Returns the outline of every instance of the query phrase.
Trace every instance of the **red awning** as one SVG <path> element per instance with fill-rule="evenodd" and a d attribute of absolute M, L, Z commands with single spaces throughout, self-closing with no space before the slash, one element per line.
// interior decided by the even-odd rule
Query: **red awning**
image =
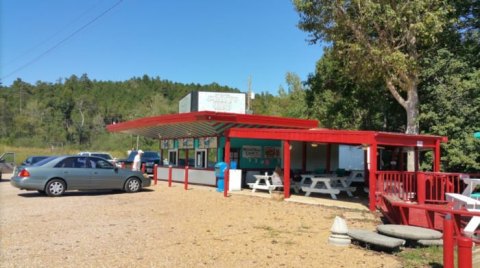
<path fill-rule="evenodd" d="M 217 112 L 204 111 L 200 112 L 183 113 L 142 118 L 135 120 L 114 124 L 108 125 L 107 130 L 111 132 L 118 132 L 159 139 L 187 138 L 188 137 L 203 137 L 223 135 L 225 131 L 231 128 L 258 129 L 278 128 L 287 129 L 309 129 L 318 127 L 318 120 L 309 120 L 270 116 L 242 114 L 225 113 Z"/>
<path fill-rule="evenodd" d="M 233 138 L 245 138 L 260 139 L 277 140 L 300 141 L 316 143 L 356 144 L 373 144 L 391 146 L 397 146 L 435 148 L 437 142 L 447 142 L 447 137 L 427 135 L 412 135 L 400 133 L 350 130 L 343 130 L 321 129 L 320 128 L 304 130 L 300 129 L 259 129 L 255 130 L 239 128 L 231 128 L 226 132 L 226 136 Z"/>

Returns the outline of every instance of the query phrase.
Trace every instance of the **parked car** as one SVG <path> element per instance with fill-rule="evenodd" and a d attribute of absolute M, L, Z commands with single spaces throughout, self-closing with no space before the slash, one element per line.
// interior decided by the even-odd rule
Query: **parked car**
<path fill-rule="evenodd" d="M 153 174 L 154 165 L 157 164 L 159 165 L 161 161 L 160 155 L 158 152 L 154 151 L 144 151 L 144 152 L 141 157 L 141 167 L 144 163 L 145 165 L 145 172 L 148 174 Z M 127 167 L 132 165 L 134 159 L 137 154 L 136 150 L 130 152 L 128 158 L 122 160 L 118 160 L 118 161 L 122 166 L 122 164 Z"/>
<path fill-rule="evenodd" d="M 92 156 L 69 155 L 47 158 L 31 166 L 25 166 L 15 172 L 10 182 L 15 187 L 26 190 L 36 190 L 41 193 L 44 193 L 50 196 L 62 196 L 66 190 L 113 190 L 118 189 L 127 192 L 136 192 L 151 185 L 151 180 L 140 172 L 123 169 L 119 169 L 103 158 Z"/>
<path fill-rule="evenodd" d="M 88 156 L 95 156 L 103 158 L 109 161 L 112 165 L 116 165 L 117 163 L 115 162 L 117 162 L 115 158 L 113 158 L 111 154 L 104 152 L 81 152 L 77 155 Z"/>

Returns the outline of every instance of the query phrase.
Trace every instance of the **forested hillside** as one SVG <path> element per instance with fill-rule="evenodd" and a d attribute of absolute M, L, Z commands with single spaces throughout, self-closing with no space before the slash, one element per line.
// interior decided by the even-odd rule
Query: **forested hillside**
<path fill-rule="evenodd" d="M 113 149 L 130 148 L 132 138 L 127 135 L 106 133 L 105 125 L 115 122 L 125 121 L 147 116 L 174 113 L 178 112 L 178 100 L 192 91 L 208 91 L 239 92 L 239 90 L 214 84 L 206 85 L 177 83 L 147 76 L 136 78 L 121 82 L 90 80 L 85 73 L 80 77 L 73 75 L 65 80 L 54 83 L 45 83 L 40 81 L 33 85 L 24 82 L 18 79 L 9 87 L 2 87 L 0 91 L 0 142 L 9 145 L 43 147 L 50 147 L 67 146 L 77 148 L 81 150 L 91 148 L 107 150 Z M 158 148 L 152 141 L 142 140 L 142 145 Z"/>

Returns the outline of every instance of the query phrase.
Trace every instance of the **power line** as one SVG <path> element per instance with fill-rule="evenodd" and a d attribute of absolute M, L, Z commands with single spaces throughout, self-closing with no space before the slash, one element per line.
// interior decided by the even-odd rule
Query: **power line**
<path fill-rule="evenodd" d="M 66 37 L 53 46 L 30 61 L 23 65 L 6 75 L 1 78 L 2 80 L 9 77 L 18 72 L 31 65 L 39 60 L 70 39 L 90 25 L 108 13 L 123 2 L 123 0 L 119 0 L 119 1 L 91 20 Z"/>

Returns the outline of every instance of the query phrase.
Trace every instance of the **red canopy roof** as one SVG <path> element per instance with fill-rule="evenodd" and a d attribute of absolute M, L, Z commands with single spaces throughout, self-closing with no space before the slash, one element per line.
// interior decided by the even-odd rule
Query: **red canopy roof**
<path fill-rule="evenodd" d="M 224 132 L 232 127 L 249 129 L 253 128 L 257 129 L 261 128 L 306 129 L 314 128 L 318 126 L 318 121 L 271 116 L 240 114 L 202 111 L 198 112 L 164 115 L 142 118 L 135 120 L 114 124 L 108 125 L 107 130 L 111 132 L 118 132 L 143 136 L 153 138 L 167 139 L 193 137 L 202 137 L 223 135 Z"/>

